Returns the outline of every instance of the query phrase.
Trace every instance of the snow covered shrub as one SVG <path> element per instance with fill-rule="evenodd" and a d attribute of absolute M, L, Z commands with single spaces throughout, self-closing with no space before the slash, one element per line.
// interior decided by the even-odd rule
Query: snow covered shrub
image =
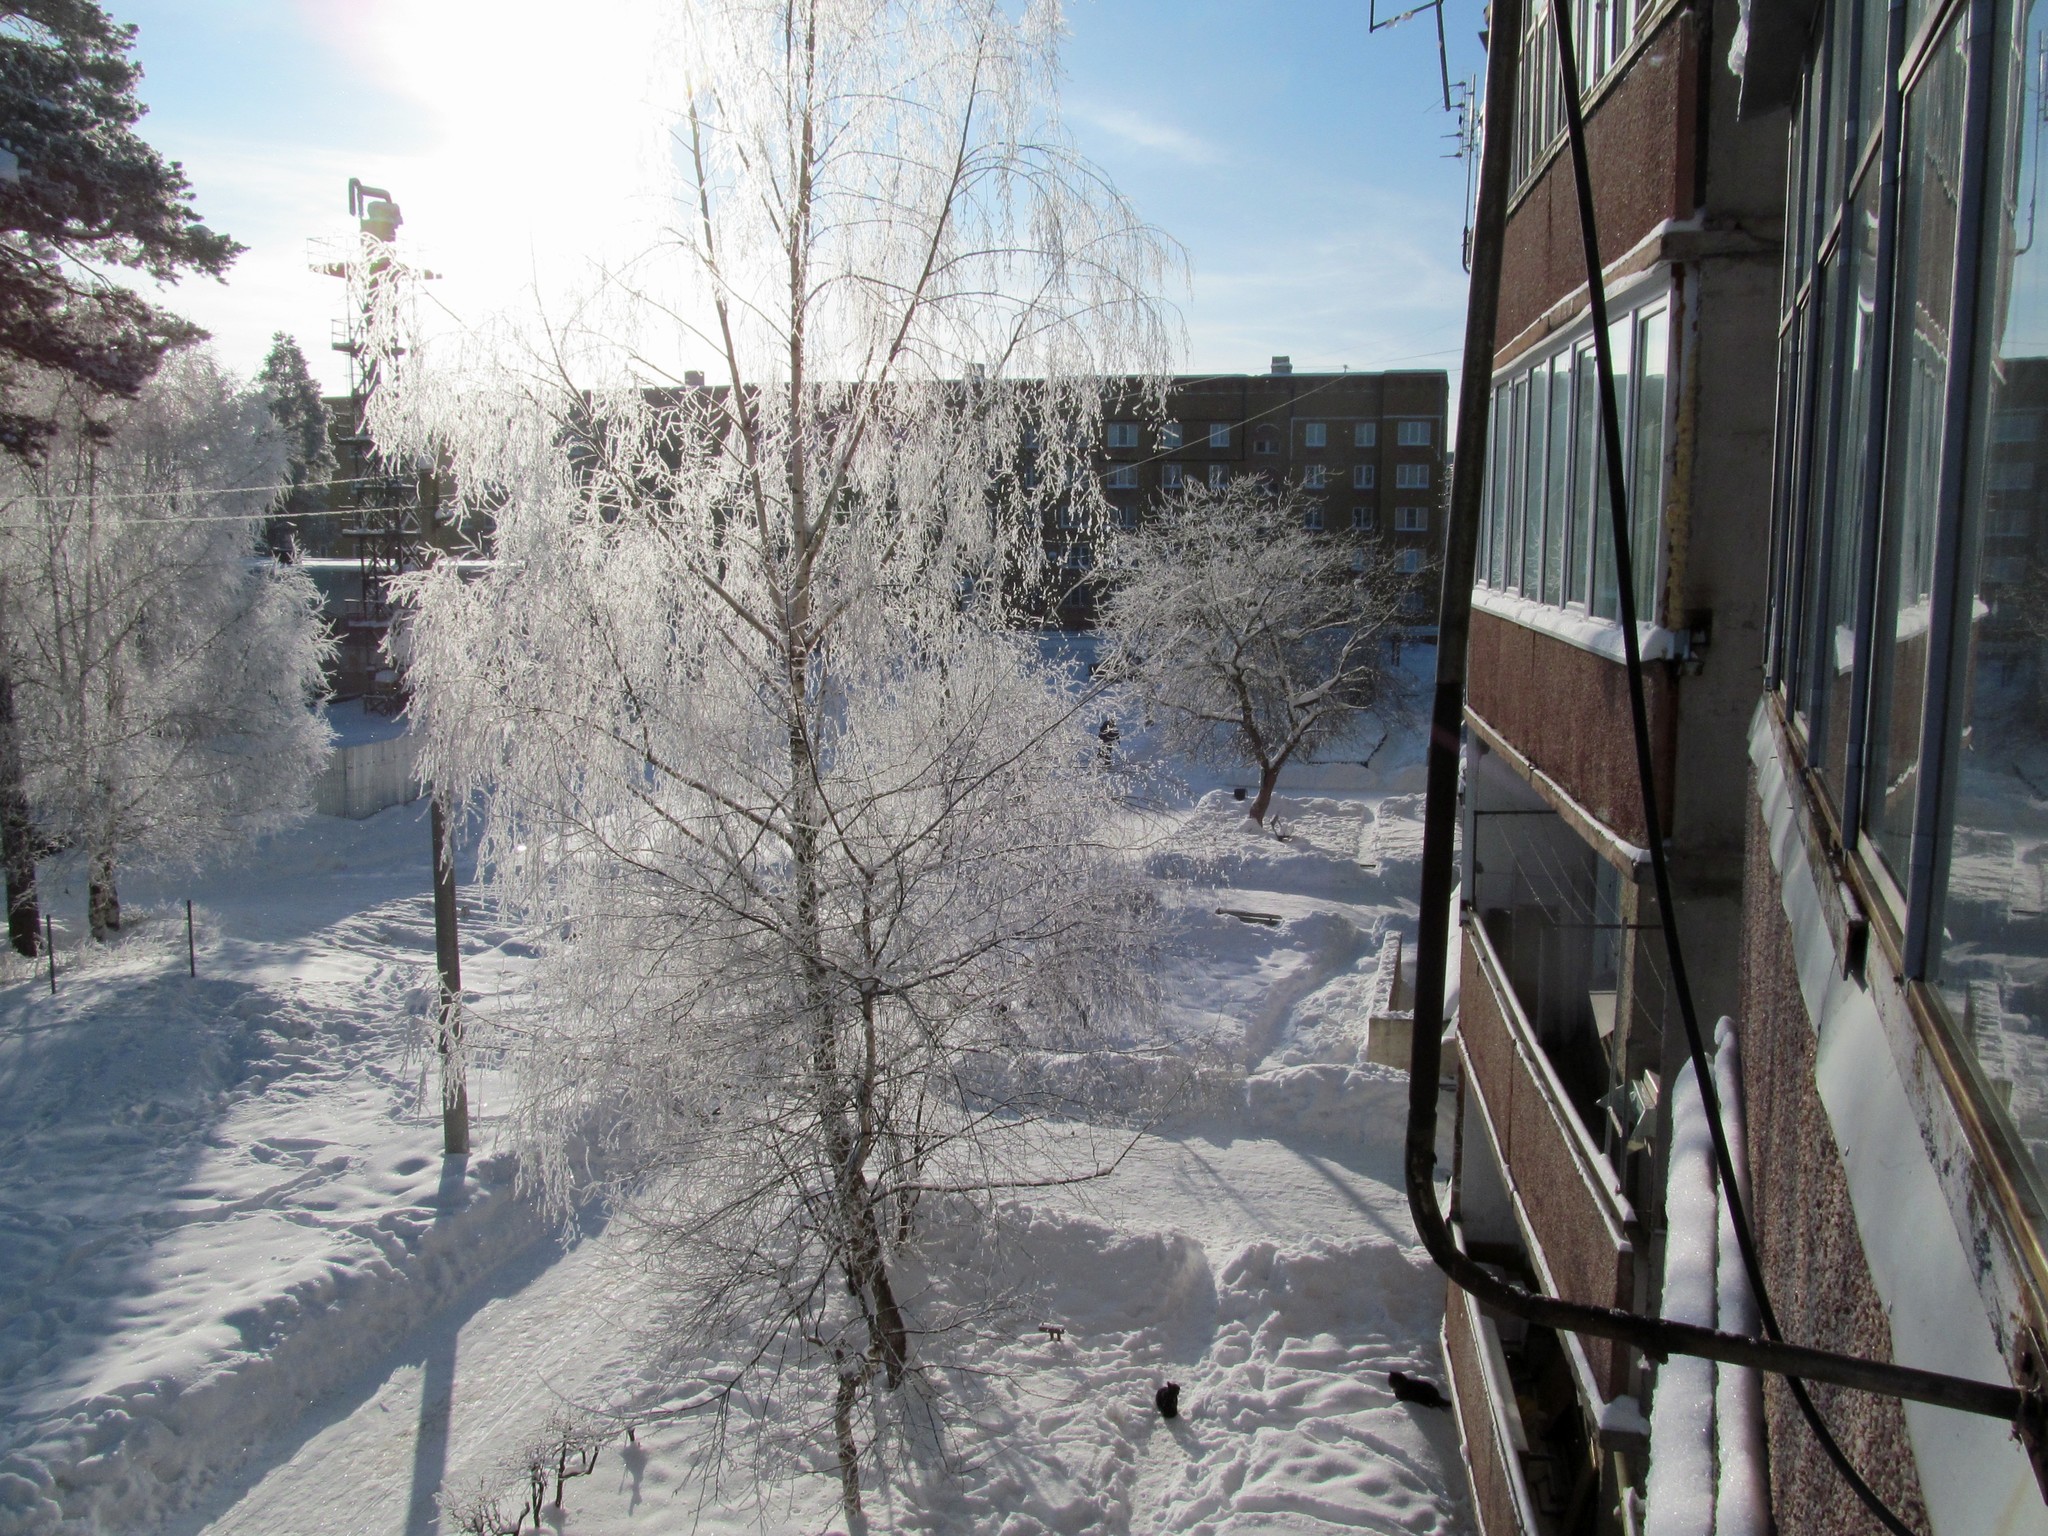
<path fill-rule="evenodd" d="M 1194 484 L 1146 524 L 1117 538 L 1104 565 L 1103 627 L 1111 644 L 1104 668 L 1135 683 L 1173 746 L 1190 756 L 1255 770 L 1259 786 L 1247 814 L 1262 824 L 1286 763 L 1337 736 L 1364 711 L 1401 706 L 1400 679 L 1386 648 L 1409 584 L 1383 546 L 1350 544 L 1307 529 L 1300 492 L 1272 489 L 1257 477 L 1244 477 L 1216 490 Z"/>
<path fill-rule="evenodd" d="M 31 819 L 46 843 L 82 849 L 88 859 L 91 929 L 101 938 L 121 924 L 116 873 L 126 863 L 196 863 L 245 837 L 272 830 L 306 809 L 311 779 L 328 752 L 328 729 L 314 709 L 326 647 L 317 594 L 305 572 L 259 557 L 259 532 L 281 476 L 286 452 L 264 395 L 232 378 L 207 350 L 175 352 L 135 401 L 107 400 L 52 380 L 44 404 L 59 428 L 38 458 L 5 464 L 8 515 L 0 530 L 0 642 L 14 706 L 14 742 Z"/>
<path fill-rule="evenodd" d="M 524 1047 L 517 1123 L 530 1170 L 561 1202 L 592 1143 L 639 1223 L 661 1349 L 719 1436 L 734 1410 L 787 1431 L 797 1460 L 825 1451 L 857 1523 L 863 1462 L 904 1391 L 940 1405 L 944 1387 L 923 1346 L 974 1308 L 901 1288 L 925 1202 L 1082 1175 L 1028 1093 L 994 1104 L 963 1088 L 977 1058 L 1120 1039 L 1130 1031 L 1150 912 L 1074 678 L 1051 667 L 1012 625 L 1045 560 L 1042 533 L 1056 506 L 1087 532 L 1103 520 L 1089 465 L 1103 372 L 1164 369 L 1160 242 L 1067 144 L 1049 110 L 1056 15 L 1035 6 L 1020 24 L 996 0 L 738 1 L 691 9 L 676 53 L 675 157 L 684 178 L 673 238 L 534 344 L 406 334 L 402 285 L 378 292 L 386 380 L 371 423 L 385 452 L 442 455 L 466 504 L 496 519 L 496 562 L 479 581 L 417 577 L 406 650 L 429 778 L 484 807 L 483 867 L 540 944 L 541 1025 Z M 651 391 L 634 380 L 677 312 L 690 345 L 711 347 L 725 382 Z"/>

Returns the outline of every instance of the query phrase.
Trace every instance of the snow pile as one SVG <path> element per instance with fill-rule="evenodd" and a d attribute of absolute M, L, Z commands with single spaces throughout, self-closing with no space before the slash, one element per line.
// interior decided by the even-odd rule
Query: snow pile
<path fill-rule="evenodd" d="M 420 1115 L 411 1051 L 433 964 L 424 829 L 412 812 L 356 824 L 321 819 L 279 839 L 229 877 L 197 886 L 198 978 L 186 976 L 182 899 L 133 902 L 126 937 L 102 951 L 60 929 L 58 994 L 32 978 L 0 993 L 0 1381 L 0 1533 L 44 1532 L 63 1518 L 86 1529 L 137 1531 L 194 1501 L 273 1432 L 407 1335 L 451 1296 L 543 1233 L 531 1210 L 511 1196 L 511 1163 L 500 1155 L 443 1165 L 436 1117 Z M 45 866 L 45 889 L 59 913 L 82 907 L 62 865 Z M 478 981 L 503 980 L 506 957 L 477 954 Z"/>
<path fill-rule="evenodd" d="M 1755 1371 L 1675 1354 L 1658 1369 L 1651 1414 L 1651 1458 L 1647 1482 L 1646 1536 L 1760 1536 L 1769 1528 L 1760 1385 Z M 1752 1335 L 1757 1328 L 1755 1308 L 1736 1244 L 1731 1207 L 1720 1196 L 1707 1115 L 1696 1079 L 1689 1066 L 1679 1072 L 1671 1091 L 1672 1141 L 1666 1188 L 1667 1231 L 1663 1315 L 1674 1320 Z M 1743 1172 L 1737 1047 L 1732 1022 L 1723 1017 L 1716 1030 L 1715 1080 L 1738 1176 Z"/>

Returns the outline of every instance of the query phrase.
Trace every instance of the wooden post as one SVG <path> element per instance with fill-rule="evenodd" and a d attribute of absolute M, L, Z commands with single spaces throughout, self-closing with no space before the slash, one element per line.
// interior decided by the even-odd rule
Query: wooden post
<path fill-rule="evenodd" d="M 433 901 L 437 966 L 439 975 L 438 1046 L 443 1062 L 442 1085 L 444 1137 L 444 1155 L 466 1154 L 470 1149 L 466 1072 L 461 1053 L 461 985 L 453 850 L 443 798 L 436 792 L 429 805 L 433 851 Z"/>
<path fill-rule="evenodd" d="M 51 995 L 55 995 L 57 990 L 56 975 L 56 963 L 52 921 L 50 913 L 46 910 L 43 915 L 45 935 L 45 947 L 47 952 L 49 965 L 49 980 Z"/>
<path fill-rule="evenodd" d="M 185 902 L 187 921 L 188 955 L 188 975 L 196 979 L 196 952 L 194 938 L 193 905 L 191 898 L 187 898 Z"/>

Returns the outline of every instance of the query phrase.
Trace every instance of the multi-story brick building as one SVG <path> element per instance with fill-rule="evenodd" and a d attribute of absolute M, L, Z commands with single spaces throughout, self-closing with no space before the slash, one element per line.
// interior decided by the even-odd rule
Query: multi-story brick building
<path fill-rule="evenodd" d="M 1598 446 L 1588 302 L 1548 5 L 1529 6 L 1522 61 L 1468 677 L 1454 1227 L 1468 1254 L 1552 1295 L 1668 1316 L 1678 1251 L 1703 1235 L 1674 1231 L 1672 1105 L 1691 1069 L 1672 1000 L 1644 850 L 1665 844 L 1701 1018 L 1730 1017 L 1741 1084 L 1731 1103 L 1765 1281 L 1790 1340 L 2005 1383 L 2048 1324 L 2048 609 L 2040 586 L 2048 525 L 2048 248 L 2033 238 L 2048 28 L 2027 0 L 1627 0 L 1577 8 L 1591 174 L 1610 307 L 1661 826 L 1640 810 Z M 1626 1347 L 1493 1318 L 1454 1288 L 1445 1339 L 1480 1524 L 1487 1534 L 1657 1529 L 1686 1498 L 1700 1507 L 1665 1529 L 1740 1529 L 1726 1468 L 1767 1468 L 1769 1523 L 1802 1536 L 1880 1529 L 1825 1456 L 1782 1381 L 1738 1372 L 1647 1360 Z M 1912 1530 L 2048 1531 L 2040 1484 L 2005 1422 L 1823 1386 L 1813 1395 L 1851 1463 Z M 1684 1465 L 1681 1435 L 1706 1448 L 1691 1485 L 1656 1481 L 1660 1454 Z"/>
<path fill-rule="evenodd" d="M 1413 579 L 1413 632 L 1423 636 L 1433 622 L 1442 534 L 1448 382 L 1445 372 L 1295 373 L 1286 357 L 1276 357 L 1268 374 L 1176 376 L 1169 385 L 1163 417 L 1138 406 L 1139 392 L 1107 392 L 1098 460 L 1102 486 L 1117 524 L 1130 529 L 1170 508 L 1171 498 L 1189 483 L 1221 484 L 1249 474 L 1301 490 L 1310 528 L 1356 544 L 1358 561 L 1385 557 Z M 1074 568 L 1086 569 L 1087 548 L 1055 527 L 1048 535 Z M 1088 623 L 1087 586 L 1083 580 L 1060 609 L 1065 623 Z"/>

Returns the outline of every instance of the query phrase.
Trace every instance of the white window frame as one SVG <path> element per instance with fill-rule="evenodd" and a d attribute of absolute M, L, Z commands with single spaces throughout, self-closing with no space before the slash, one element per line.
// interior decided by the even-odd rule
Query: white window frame
<path fill-rule="evenodd" d="M 1405 505 L 1395 507 L 1394 518 L 1394 528 L 1396 532 L 1411 533 L 1427 532 L 1429 524 L 1428 507 Z"/>
<path fill-rule="evenodd" d="M 1222 450 L 1230 448 L 1232 425 L 1226 422 L 1209 422 L 1206 427 L 1206 446 L 1213 450 Z"/>
<path fill-rule="evenodd" d="M 1321 490 L 1325 488 L 1326 480 L 1326 466 L 1319 463 L 1312 463 L 1304 466 L 1302 474 L 1302 485 L 1306 490 Z"/>
<path fill-rule="evenodd" d="M 1413 546 L 1397 551 L 1396 566 L 1399 574 L 1410 575 L 1419 574 L 1423 567 L 1423 551 Z"/>
<path fill-rule="evenodd" d="M 1207 465 L 1207 476 L 1208 488 L 1212 491 L 1217 491 L 1223 489 L 1227 481 L 1228 475 L 1227 465 L 1216 463 Z"/>
<path fill-rule="evenodd" d="M 1376 509 L 1369 505 L 1357 505 L 1352 509 L 1351 526 L 1352 532 L 1372 532 L 1376 526 Z"/>
<path fill-rule="evenodd" d="M 1373 420 L 1354 424 L 1353 443 L 1354 447 L 1363 448 L 1377 448 L 1377 431 L 1378 423 Z"/>
<path fill-rule="evenodd" d="M 1130 490 L 1138 488 L 1139 482 L 1137 466 L 1128 464 L 1114 465 L 1108 470 L 1105 483 L 1108 488 L 1114 490 Z"/>
<path fill-rule="evenodd" d="M 1182 424 L 1175 419 L 1162 423 L 1158 436 L 1158 445 L 1161 450 L 1177 450 L 1183 446 L 1183 433 Z"/>
<path fill-rule="evenodd" d="M 1184 472 L 1183 465 L 1176 463 L 1166 463 L 1161 466 L 1161 485 L 1163 490 L 1174 491 L 1182 489 Z"/>
<path fill-rule="evenodd" d="M 1376 465 L 1369 463 L 1360 463 L 1353 466 L 1352 485 L 1353 489 L 1368 490 L 1376 489 Z"/>
<path fill-rule="evenodd" d="M 1107 424 L 1106 435 L 1106 445 L 1111 449 L 1135 449 L 1138 445 L 1138 424 L 1134 421 L 1112 421 Z"/>
<path fill-rule="evenodd" d="M 1304 446 L 1313 449 L 1320 449 L 1327 446 L 1327 427 L 1325 423 L 1319 421 L 1306 423 L 1304 427 Z"/>
<path fill-rule="evenodd" d="M 1428 447 L 1433 445 L 1433 423 L 1428 420 L 1403 420 L 1397 424 L 1397 447 Z"/>
<path fill-rule="evenodd" d="M 1394 484 L 1397 489 L 1428 489 L 1430 484 L 1430 466 L 1426 464 L 1414 463 L 1397 464 Z"/>
<path fill-rule="evenodd" d="M 1311 503 L 1304 507 L 1303 516 L 1304 527 L 1308 532 L 1319 533 L 1325 532 L 1325 510 L 1321 503 Z"/>

